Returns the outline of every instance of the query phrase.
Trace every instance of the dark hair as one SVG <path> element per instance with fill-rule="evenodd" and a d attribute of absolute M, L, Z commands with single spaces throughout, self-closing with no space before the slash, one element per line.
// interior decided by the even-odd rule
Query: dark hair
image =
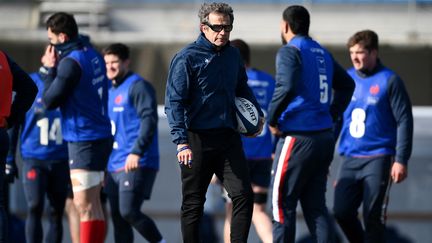
<path fill-rule="evenodd" d="M 129 47 L 124 44 L 120 43 L 114 43 L 103 49 L 103 55 L 114 55 L 118 57 L 122 60 L 124 61 L 129 59 Z"/>
<path fill-rule="evenodd" d="M 231 6 L 226 3 L 220 3 L 214 2 L 212 3 L 203 3 L 199 11 L 198 16 L 200 19 L 200 23 L 208 23 L 209 19 L 208 18 L 209 14 L 214 12 L 219 14 L 228 15 L 230 18 L 230 23 L 233 24 L 234 20 L 233 10 Z"/>
<path fill-rule="evenodd" d="M 308 10 L 302 6 L 298 5 L 293 5 L 286 8 L 283 13 L 283 20 L 287 22 L 290 28 L 294 34 L 299 34 L 307 36 L 309 35 L 310 17 Z"/>
<path fill-rule="evenodd" d="M 57 12 L 50 16 L 46 22 L 46 28 L 51 30 L 54 34 L 58 34 L 63 33 L 67 35 L 70 39 L 72 39 L 78 36 L 78 27 L 73 15 L 63 12 Z"/>
<path fill-rule="evenodd" d="M 239 49 L 241 56 L 245 64 L 248 65 L 250 64 L 250 49 L 247 43 L 244 41 L 240 39 L 235 39 L 230 42 L 231 45 Z"/>
<path fill-rule="evenodd" d="M 370 51 L 374 50 L 378 50 L 379 46 L 379 40 L 378 36 L 374 31 L 370 30 L 363 30 L 358 32 L 357 32 L 352 36 L 349 39 L 347 43 L 347 47 L 349 48 L 357 44 L 360 44 L 364 46 L 364 48 Z"/>

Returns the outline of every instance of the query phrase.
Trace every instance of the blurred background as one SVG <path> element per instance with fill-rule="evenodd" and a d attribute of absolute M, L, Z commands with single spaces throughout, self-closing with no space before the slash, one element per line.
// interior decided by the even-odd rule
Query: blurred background
<path fill-rule="evenodd" d="M 397 72 L 405 82 L 414 106 L 415 130 L 413 155 L 410 163 L 408 180 L 392 188 L 388 213 L 389 234 L 395 236 L 388 242 L 431 242 L 432 232 L 432 117 L 432 0 L 304 0 L 292 1 L 270 0 L 235 0 L 226 2 L 233 6 L 235 19 L 231 39 L 241 38 L 250 44 L 252 51 L 252 66 L 274 74 L 275 55 L 281 44 L 279 29 L 282 11 L 290 4 L 300 4 L 306 6 L 311 14 L 310 35 L 331 51 L 336 59 L 346 68 L 350 66 L 346 42 L 354 32 L 365 29 L 371 29 L 377 32 L 380 38 L 380 57 L 384 64 Z M 131 47 L 132 69 L 152 82 L 157 91 L 160 114 L 159 128 L 161 157 L 161 168 L 153 190 L 153 198 L 143 204 L 143 210 L 154 218 L 168 242 L 181 242 L 179 211 L 181 197 L 179 171 L 175 158 L 175 147 L 171 142 L 166 119 L 163 114 L 163 101 L 167 74 L 170 61 L 174 54 L 186 44 L 195 40 L 199 33 L 198 9 L 204 1 L 184 0 L 61 0 L 54 1 L 15 0 L 0 0 L 0 48 L 5 51 L 28 72 L 36 71 L 40 65 L 40 58 L 47 43 L 45 21 L 53 12 L 62 11 L 74 14 L 79 25 L 80 33 L 89 35 L 93 44 L 100 49 L 114 42 L 123 42 Z M 18 217 L 25 219 L 25 203 L 20 183 L 16 182 L 11 186 L 10 209 Z M 223 203 L 216 188 L 214 206 L 211 211 L 215 214 L 217 235 L 222 239 Z M 340 160 L 336 156 L 331 168 L 327 198 L 329 207 L 333 204 L 333 190 L 331 186 Z M 308 234 L 299 209 L 297 235 L 299 243 Z M 248 242 L 260 242 L 252 228 Z M 70 242 L 66 223 L 65 226 L 64 242 Z M 110 231 L 106 242 L 113 242 L 112 231 Z M 136 243 L 145 241 L 136 234 Z"/>

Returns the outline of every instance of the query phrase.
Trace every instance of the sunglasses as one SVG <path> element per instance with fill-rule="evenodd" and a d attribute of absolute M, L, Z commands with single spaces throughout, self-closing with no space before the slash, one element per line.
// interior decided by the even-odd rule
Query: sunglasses
<path fill-rule="evenodd" d="M 213 25 L 209 23 L 203 23 L 206 25 L 215 32 L 221 32 L 223 29 L 225 32 L 229 32 L 232 31 L 233 27 L 233 25 L 229 24 L 231 25 Z"/>

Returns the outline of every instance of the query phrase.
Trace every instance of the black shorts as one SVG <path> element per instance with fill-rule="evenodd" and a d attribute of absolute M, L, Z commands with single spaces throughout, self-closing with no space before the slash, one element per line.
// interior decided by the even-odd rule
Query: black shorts
<path fill-rule="evenodd" d="M 262 159 L 260 160 L 248 160 L 249 168 L 250 173 L 251 183 L 256 185 L 262 187 L 268 188 L 270 186 L 271 178 L 272 159 Z"/>
<path fill-rule="evenodd" d="M 153 186 L 156 176 L 157 170 L 141 167 L 136 170 L 126 173 L 123 171 L 115 172 L 111 172 L 107 174 L 105 185 L 105 192 L 108 197 L 116 197 L 122 192 L 126 191 L 130 191 L 141 194 L 145 200 L 150 199 Z"/>
<path fill-rule="evenodd" d="M 72 142 L 68 142 L 69 160 L 69 165 L 70 169 L 83 169 L 91 171 L 105 171 L 109 157 L 112 150 L 113 142 L 112 137 L 106 138 L 92 141 Z"/>

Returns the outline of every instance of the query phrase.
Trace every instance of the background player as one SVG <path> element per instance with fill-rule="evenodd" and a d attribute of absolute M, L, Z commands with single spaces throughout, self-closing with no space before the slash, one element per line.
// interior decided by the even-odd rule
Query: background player
<path fill-rule="evenodd" d="M 49 202 L 48 231 L 45 242 L 61 242 L 63 234 L 62 220 L 65 201 L 71 186 L 69 170 L 67 146 L 63 139 L 61 130 L 60 113 L 58 109 L 48 111 L 44 109 L 41 98 L 44 87 L 43 82 L 38 73 L 31 73 L 31 77 L 38 88 L 36 99 L 31 108 L 27 113 L 24 121 L 21 126 L 15 126 L 10 134 L 11 136 L 11 147 L 8 158 L 8 163 L 15 164 L 16 145 L 19 143 L 21 156 L 23 160 L 23 167 L 22 171 L 23 179 L 23 186 L 28 208 L 26 223 L 26 238 L 27 242 L 42 242 L 43 237 L 42 220 L 42 215 L 44 210 L 45 196 L 46 194 Z M 18 134 L 21 130 L 19 141 L 18 140 Z"/>
<path fill-rule="evenodd" d="M 81 40 L 78 35 L 78 27 L 73 16 L 63 12 L 59 12 L 50 16 L 46 23 L 48 39 L 52 45 L 47 48 L 42 60 L 44 67 L 42 71 L 42 77 L 46 85 L 43 96 L 43 102 L 47 109 L 60 108 L 62 116 L 62 131 L 64 138 L 68 143 L 70 170 L 74 196 L 74 202 L 80 215 L 80 243 L 99 243 L 104 241 L 106 228 L 104 216 L 100 200 L 100 192 L 104 176 L 104 172 L 112 146 L 111 128 L 108 116 L 107 105 L 109 81 L 106 77 L 106 72 L 103 58 L 95 49 Z"/>
<path fill-rule="evenodd" d="M 25 71 L 24 71 L 10 58 L 6 54 L 6 53 L 0 50 L 0 243 L 9 242 L 7 222 L 6 204 L 4 190 L 4 182 L 6 158 L 9 150 L 9 137 L 6 130 L 13 127 L 24 120 L 25 114 L 32 104 L 38 91 L 36 86 L 32 80 Z M 14 91 L 16 95 L 12 95 Z"/>
<path fill-rule="evenodd" d="M 109 92 L 109 116 L 111 120 L 114 139 L 113 149 L 108 162 L 108 172 L 106 184 L 106 191 L 111 208 L 111 212 L 114 228 L 114 234 L 116 243 L 133 242 L 133 226 L 148 242 L 165 242 L 154 221 L 149 217 L 141 212 L 141 206 L 144 200 L 149 200 L 159 166 L 158 131 L 157 127 L 158 117 L 155 91 L 150 83 L 129 69 L 130 60 L 129 55 L 129 49 L 125 44 L 117 43 L 109 46 L 103 51 L 107 72 L 107 76 L 112 82 L 112 87 Z"/>
<path fill-rule="evenodd" d="M 268 188 L 270 184 L 271 177 L 272 155 L 274 146 L 271 132 L 265 123 L 262 133 L 254 138 L 242 136 L 243 147 L 249 166 L 249 171 L 251 180 L 251 184 L 254 195 L 254 201 L 252 221 L 255 227 L 256 231 L 262 242 L 267 243 L 272 242 L 272 224 L 270 219 L 266 212 L 266 207 Z M 242 58 L 245 65 L 248 78 L 248 85 L 252 90 L 262 110 L 267 114 L 267 110 L 273 94 L 275 86 L 275 81 L 272 76 L 264 72 L 250 66 L 250 49 L 247 43 L 240 39 L 235 39 L 230 42 L 231 45 L 239 49 Z M 224 242 L 230 242 L 230 232 L 232 209 L 232 201 L 226 196 L 226 210 L 224 230 Z"/>
<path fill-rule="evenodd" d="M 413 120 L 411 103 L 403 82 L 397 74 L 383 65 L 378 56 L 378 35 L 370 30 L 364 30 L 356 33 L 347 42 L 353 67 L 348 70 L 349 75 L 355 80 L 356 88 L 349 105 L 344 114 L 343 124 L 339 146 L 339 152 L 343 157 L 335 188 L 334 201 L 334 213 L 337 221 L 350 242 L 385 242 L 385 210 L 389 201 L 385 199 L 392 181 L 396 183 L 402 182 L 407 176 L 407 165 L 412 151 L 413 129 Z M 364 230 L 357 216 L 357 211 L 361 203 L 363 203 L 363 214 Z"/>

